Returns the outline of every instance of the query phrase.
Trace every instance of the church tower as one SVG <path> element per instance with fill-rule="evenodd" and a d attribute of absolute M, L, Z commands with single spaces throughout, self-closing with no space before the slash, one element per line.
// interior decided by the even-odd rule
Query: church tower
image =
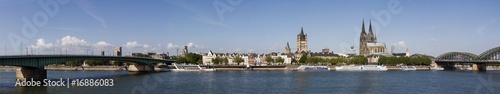
<path fill-rule="evenodd" d="M 300 34 L 297 35 L 297 52 L 299 53 L 304 52 L 308 52 L 307 41 L 307 34 L 304 34 L 303 28 L 301 26 L 301 30 Z"/>
<path fill-rule="evenodd" d="M 287 45 L 286 45 L 284 53 L 286 54 L 290 54 L 291 53 L 291 49 L 288 42 L 287 41 Z"/>
<path fill-rule="evenodd" d="M 377 39 L 372 30 L 371 19 L 370 20 L 369 31 L 368 36 L 368 40 L 369 38 L 368 42 L 373 43 L 377 42 Z"/>
<path fill-rule="evenodd" d="M 368 35 L 365 31 L 364 20 L 363 18 L 362 27 L 362 31 L 360 36 L 359 53 L 361 55 L 366 56 L 370 54 L 371 53 L 385 53 L 385 44 L 383 43 L 379 43 L 377 42 L 377 38 L 375 34 L 376 33 L 373 33 L 371 22 L 371 18 L 370 20 L 369 29 Z M 379 46 L 375 47 L 373 47 L 377 45 L 368 46 L 368 43 L 376 44 Z M 381 46 L 382 45 L 384 46 Z"/>
<path fill-rule="evenodd" d="M 362 24 L 362 29 L 360 37 L 359 51 L 359 55 L 367 55 L 368 53 L 368 49 L 367 44 L 369 40 L 369 35 L 366 34 L 365 29 L 364 22 L 364 18 Z M 371 27 L 370 30 L 371 31 Z M 373 33 L 369 33 L 371 34 Z"/>

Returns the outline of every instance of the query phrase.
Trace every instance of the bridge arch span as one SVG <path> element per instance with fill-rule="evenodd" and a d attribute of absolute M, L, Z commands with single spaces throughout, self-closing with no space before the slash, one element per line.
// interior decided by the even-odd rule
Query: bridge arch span
<path fill-rule="evenodd" d="M 439 60 L 474 60 L 478 58 L 479 56 L 472 53 L 464 52 L 448 52 L 446 53 L 445 53 L 441 55 L 440 55 L 436 58 Z"/>
<path fill-rule="evenodd" d="M 500 60 L 500 46 L 498 47 L 496 47 L 488 50 L 480 54 L 478 60 Z"/>

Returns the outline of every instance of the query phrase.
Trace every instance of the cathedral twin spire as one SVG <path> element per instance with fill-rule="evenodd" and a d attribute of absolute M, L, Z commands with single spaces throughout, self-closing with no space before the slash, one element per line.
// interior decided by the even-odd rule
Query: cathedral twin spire
<path fill-rule="evenodd" d="M 368 35 L 365 30 L 364 19 L 363 20 L 362 25 L 362 29 L 360 37 L 360 43 L 359 47 L 360 55 L 367 55 L 369 53 L 369 49 L 367 45 L 367 43 L 376 43 L 377 41 L 377 39 L 373 32 L 371 24 L 371 20 L 370 18 L 369 30 Z"/>
<path fill-rule="evenodd" d="M 369 27 L 369 31 L 368 35 L 365 31 L 364 19 L 363 18 L 362 27 L 362 31 L 360 36 L 360 40 L 363 41 L 372 42 L 376 42 L 377 40 L 377 39 L 372 30 L 371 19 L 370 20 Z"/>

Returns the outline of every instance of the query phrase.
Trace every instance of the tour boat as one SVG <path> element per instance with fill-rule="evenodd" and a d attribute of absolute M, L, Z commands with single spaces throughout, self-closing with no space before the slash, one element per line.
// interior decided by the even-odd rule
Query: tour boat
<path fill-rule="evenodd" d="M 173 67 L 174 65 L 175 69 L 170 69 L 173 71 L 215 71 L 217 70 L 213 68 L 203 67 L 202 67 L 198 65 L 178 65 L 174 63 L 173 62 Z"/>
<path fill-rule="evenodd" d="M 430 70 L 444 70 L 444 68 L 435 66 L 433 67 L 429 67 Z"/>
<path fill-rule="evenodd" d="M 362 65 L 361 68 L 362 70 L 369 71 L 387 71 L 388 70 L 386 66 L 374 65 Z"/>
<path fill-rule="evenodd" d="M 401 66 L 401 70 L 416 70 L 416 67 L 414 66 Z"/>
<path fill-rule="evenodd" d="M 314 71 L 317 70 L 323 71 L 326 71 L 331 70 L 327 67 L 329 66 L 310 66 L 302 65 L 298 67 L 297 70 Z"/>
<path fill-rule="evenodd" d="M 348 66 L 339 66 L 335 67 L 336 71 L 361 71 L 362 67 L 361 69 L 361 66 L 350 65 Z"/>
<path fill-rule="evenodd" d="M 388 70 L 386 66 L 374 65 L 362 65 L 360 66 L 350 65 L 348 66 L 340 66 L 336 67 L 336 70 L 339 71 L 386 71 Z"/>

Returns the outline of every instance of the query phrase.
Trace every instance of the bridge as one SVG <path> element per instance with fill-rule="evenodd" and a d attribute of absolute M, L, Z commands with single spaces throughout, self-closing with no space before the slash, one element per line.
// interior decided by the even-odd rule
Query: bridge
<path fill-rule="evenodd" d="M 164 60 L 147 58 L 137 57 L 132 57 L 110 56 L 101 56 L 81 55 L 20 55 L 16 56 L 0 56 L 0 65 L 7 66 L 18 66 L 22 68 L 16 70 L 16 79 L 23 79 L 25 78 L 31 80 L 31 79 L 36 80 L 42 80 L 47 78 L 47 74 L 44 68 L 46 65 L 62 63 L 69 61 L 73 61 L 96 60 L 107 60 L 127 62 L 134 63 L 128 66 L 129 71 L 139 72 L 154 71 L 154 65 L 161 63 L 172 63 L 176 61 L 172 60 Z"/>
<path fill-rule="evenodd" d="M 500 47 L 495 47 L 484 52 L 479 55 L 467 52 L 448 52 L 438 56 L 435 61 L 438 65 L 442 67 L 446 70 L 453 70 L 457 69 L 453 66 L 456 64 L 472 64 L 472 69 L 475 71 L 486 71 L 486 65 L 489 64 L 500 64 Z"/>

